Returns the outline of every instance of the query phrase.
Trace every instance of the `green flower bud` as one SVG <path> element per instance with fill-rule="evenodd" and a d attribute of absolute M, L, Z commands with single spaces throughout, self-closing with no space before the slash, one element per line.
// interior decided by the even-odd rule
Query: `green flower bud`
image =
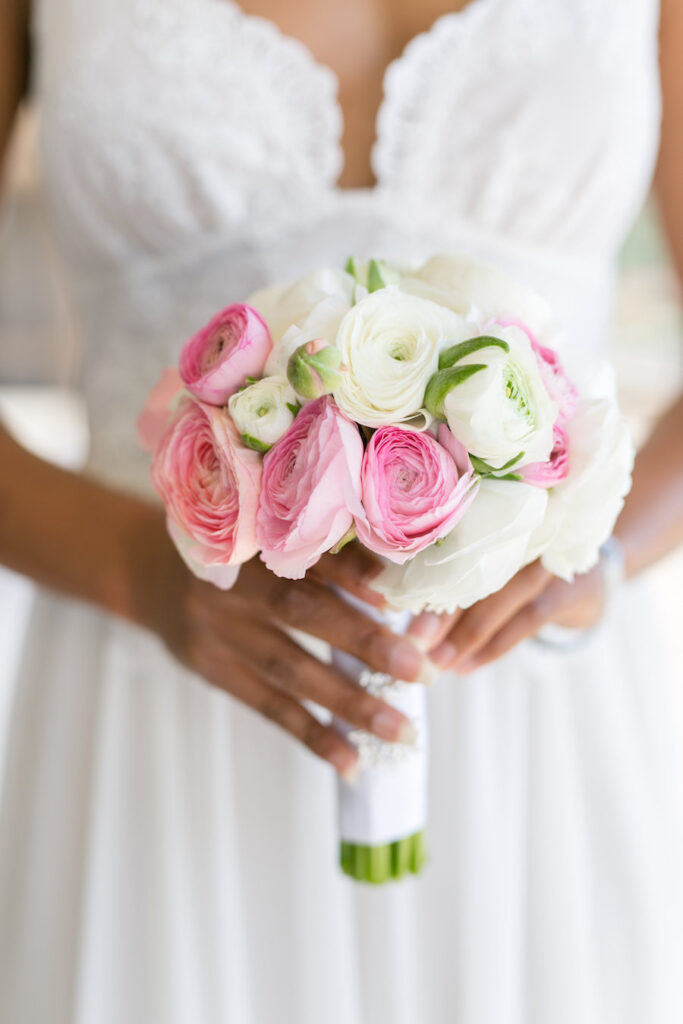
<path fill-rule="evenodd" d="M 341 354 L 337 348 L 327 344 L 323 339 L 316 339 L 299 346 L 290 357 L 287 367 L 287 376 L 290 384 L 297 393 L 307 399 L 315 399 L 333 392 L 340 382 Z"/>

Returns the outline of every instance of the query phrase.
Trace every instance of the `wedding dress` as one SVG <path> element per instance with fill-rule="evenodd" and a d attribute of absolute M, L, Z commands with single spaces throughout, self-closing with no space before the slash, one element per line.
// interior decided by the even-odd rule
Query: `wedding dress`
<path fill-rule="evenodd" d="M 84 604 L 39 590 L 12 684 L 15 693 L 0 813 L 0 1019 L 7 1024 L 662 1024 L 683 1017 L 683 931 L 681 803 L 669 690 L 637 587 L 627 586 L 603 624 L 578 649 L 560 654 L 530 642 L 470 678 L 443 677 L 430 692 L 432 747 L 430 865 L 420 879 L 378 889 L 351 884 L 336 868 L 335 785 L 332 772 L 267 723 L 176 664 L 157 638 Z M 602 347 L 609 331 L 616 251 L 646 195 L 657 148 L 660 111 L 656 0 L 475 0 L 414 39 L 387 71 L 373 154 L 376 188 L 339 190 L 341 118 L 334 75 L 296 41 L 226 0 L 43 0 L 35 10 L 36 86 L 42 110 L 43 175 L 54 236 L 67 273 L 83 344 L 81 382 L 91 416 L 90 474 L 148 495 L 148 459 L 138 450 L 134 422 L 148 389 L 188 335 L 216 309 L 264 284 L 357 255 L 417 259 L 436 251 L 461 250 L 492 259 L 547 295 L 578 346 Z"/>

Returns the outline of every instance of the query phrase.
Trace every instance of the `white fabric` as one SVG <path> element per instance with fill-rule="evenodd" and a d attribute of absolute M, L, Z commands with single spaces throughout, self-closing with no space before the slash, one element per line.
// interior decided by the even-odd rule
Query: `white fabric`
<path fill-rule="evenodd" d="M 82 604 L 39 592 L 15 676 L 15 699 L 0 812 L 0 1019 L 15 1024 L 407 1024 L 674 1024 L 683 1014 L 680 790 L 670 694 L 637 591 L 631 588 L 583 650 L 560 655 L 528 644 L 470 679 L 443 678 L 432 690 L 431 863 L 421 879 L 378 890 L 352 885 L 337 870 L 335 786 L 330 772 L 265 722 L 180 668 L 155 638 Z M 377 189 L 338 191 L 340 115 L 332 73 L 316 65 L 304 47 L 225 0 L 52 0 L 36 4 L 36 72 L 43 108 L 44 177 L 55 235 L 70 276 L 83 343 L 82 386 L 91 411 L 91 473 L 148 492 L 147 463 L 137 448 L 133 422 L 148 389 L 185 337 L 218 306 L 317 264 L 342 264 L 348 254 L 417 258 L 458 246 L 494 260 L 546 294 L 582 345 L 601 347 L 609 330 L 613 256 L 646 192 L 655 156 L 659 116 L 656 0 L 476 0 L 414 40 L 388 72 L 374 155 Z"/>

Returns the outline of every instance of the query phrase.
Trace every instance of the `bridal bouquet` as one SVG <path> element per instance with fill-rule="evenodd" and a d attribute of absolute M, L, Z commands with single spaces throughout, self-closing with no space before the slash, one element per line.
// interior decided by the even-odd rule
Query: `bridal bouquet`
<path fill-rule="evenodd" d="M 632 444 L 617 405 L 611 372 L 577 345 L 567 347 L 544 301 L 493 267 L 456 256 L 440 254 L 416 269 L 350 259 L 344 269 L 318 269 L 291 284 L 273 286 L 221 311 L 182 347 L 178 368 L 166 372 L 139 420 L 142 439 L 153 453 L 152 480 L 166 507 L 169 532 L 192 572 L 224 589 L 233 585 L 242 563 L 258 554 L 272 573 L 298 580 L 325 552 L 336 551 L 353 538 L 380 557 L 385 567 L 374 584 L 392 609 L 383 615 L 395 630 L 404 629 L 413 613 L 462 609 L 498 590 L 525 565 L 539 557 L 550 572 L 568 580 L 594 566 L 630 487 Z M 417 730 L 414 744 L 390 744 L 338 724 L 358 746 L 362 770 L 356 787 L 340 781 L 341 865 L 351 877 L 379 882 L 421 869 L 426 818 L 427 736 L 424 687 L 379 675 L 349 656 L 337 652 L 335 662 L 352 678 L 408 715 Z"/>

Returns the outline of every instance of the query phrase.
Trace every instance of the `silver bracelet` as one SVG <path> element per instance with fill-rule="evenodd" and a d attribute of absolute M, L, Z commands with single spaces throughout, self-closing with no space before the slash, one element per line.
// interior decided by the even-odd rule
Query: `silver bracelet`
<path fill-rule="evenodd" d="M 600 624 L 616 593 L 625 577 L 625 555 L 623 544 L 613 535 L 600 547 L 599 560 L 602 570 L 604 594 L 603 603 L 603 614 L 596 625 L 580 629 L 565 627 L 552 623 L 545 624 L 533 638 L 536 643 L 542 646 L 556 649 L 573 650 L 582 646 L 590 637 Z"/>

